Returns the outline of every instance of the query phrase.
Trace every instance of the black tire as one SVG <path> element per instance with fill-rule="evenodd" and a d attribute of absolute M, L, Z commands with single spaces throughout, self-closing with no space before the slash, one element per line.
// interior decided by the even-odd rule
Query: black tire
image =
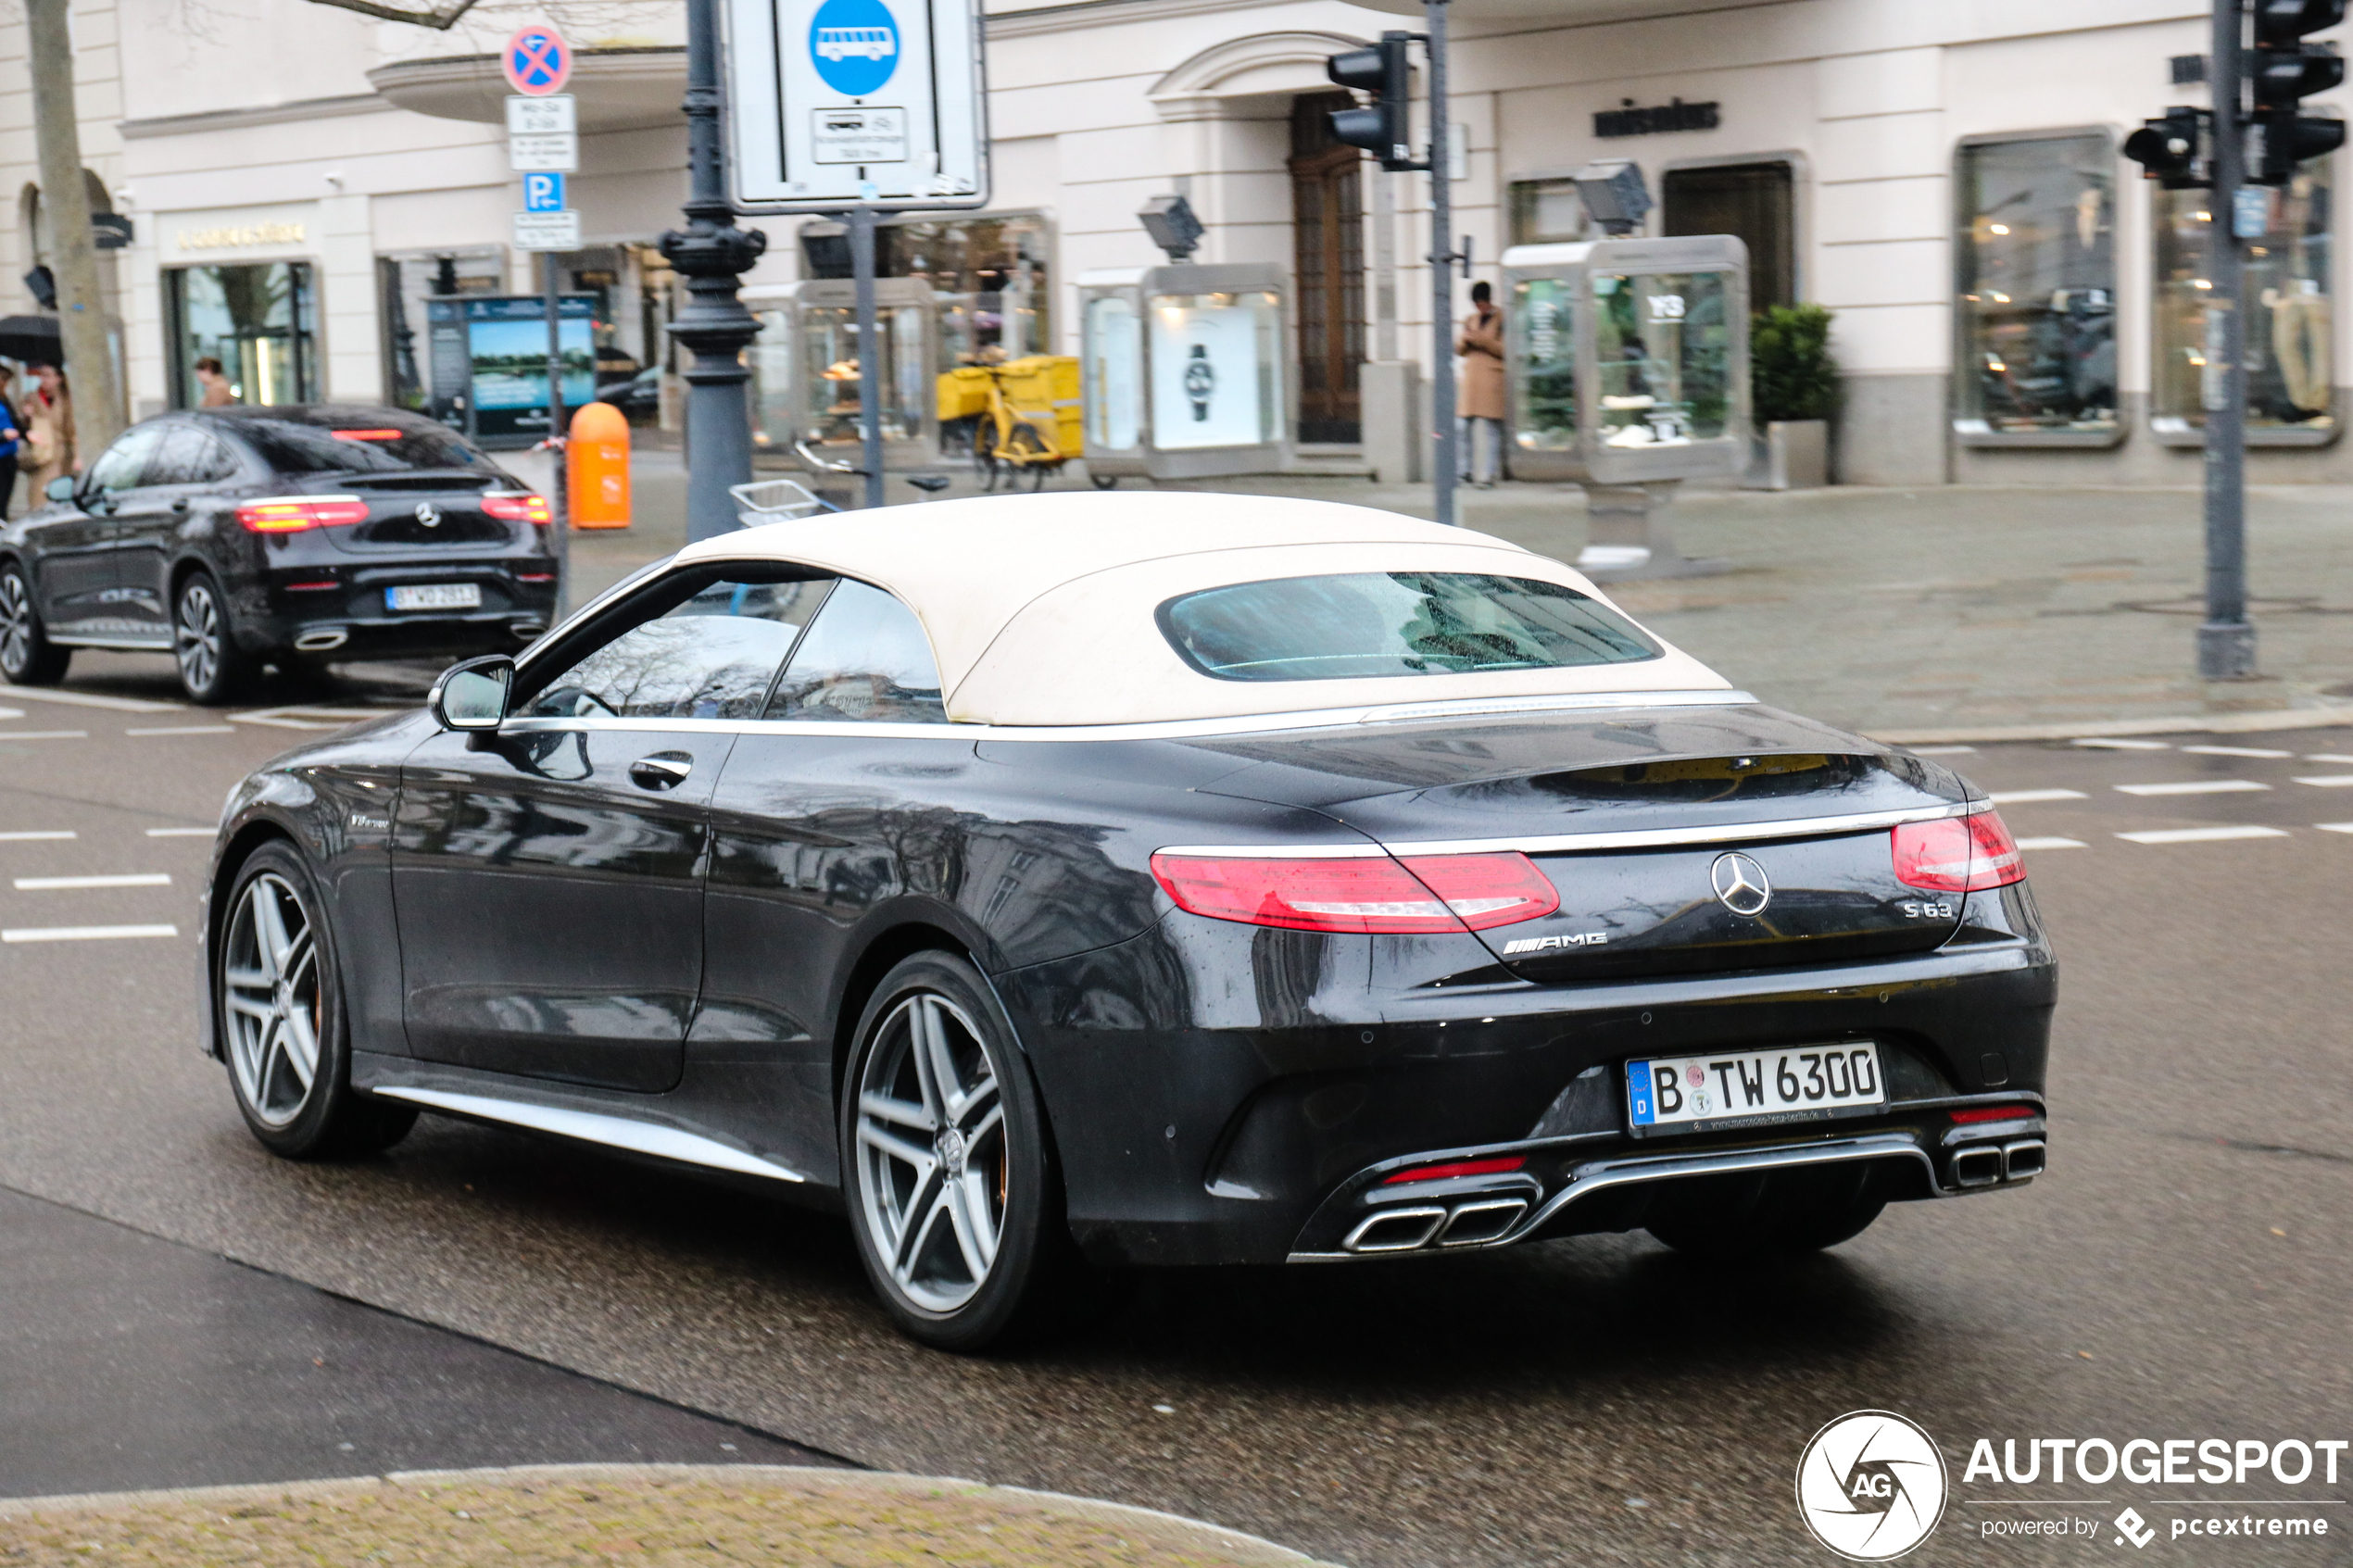
<path fill-rule="evenodd" d="M 364 1097 L 351 1087 L 348 1019 L 340 995 L 334 940 L 308 870 L 292 846 L 279 840 L 259 847 L 237 870 L 210 964 L 214 1004 L 233 1096 L 251 1133 L 271 1153 L 292 1160 L 315 1160 L 368 1155 L 386 1149 L 405 1136 L 417 1120 L 417 1109 Z"/>
<path fill-rule="evenodd" d="M 1092 1283 L 1068 1236 L 1059 1176 L 1044 1112 L 1009 1022 L 980 973 L 960 957 L 935 951 L 913 955 L 889 971 L 862 1012 L 842 1086 L 838 1126 L 844 1190 L 862 1261 L 884 1308 L 903 1333 L 933 1348 L 967 1353 L 1015 1344 L 1065 1322 L 1089 1299 Z M 947 1058 L 948 1087 L 925 1064 Z M 887 1115 L 874 1110 L 879 1101 L 899 1108 Z M 975 1280 L 973 1261 L 987 1252 Z"/>
<path fill-rule="evenodd" d="M 1093 488 L 1099 491 L 1110 491 L 1115 489 L 1119 483 L 1121 475 L 1090 475 L 1089 479 Z"/>
<path fill-rule="evenodd" d="M 1745 1203 L 1705 1200 L 1680 1212 L 1653 1218 L 1644 1226 L 1654 1238 L 1681 1253 L 1727 1261 L 1793 1255 L 1826 1249 L 1852 1239 L 1874 1223 L 1888 1202 L 1865 1164 L 1784 1173 L 1778 1180 L 1757 1180 L 1748 1186 Z"/>
<path fill-rule="evenodd" d="M 996 447 L 996 431 L 992 420 L 984 415 L 974 430 L 971 447 L 975 470 L 984 477 L 983 491 L 994 491 L 998 480 L 1000 464 Z"/>
<path fill-rule="evenodd" d="M 19 563 L 11 561 L 0 567 L 0 673 L 9 684 L 27 686 L 53 685 L 64 678 L 70 660 L 71 649 L 55 645 L 47 639 L 31 582 Z"/>
<path fill-rule="evenodd" d="M 187 577 L 174 594 L 172 615 L 173 651 L 182 688 L 191 700 L 201 706 L 221 706 L 233 701 L 252 684 L 259 663 L 237 644 L 226 596 L 209 573 L 199 570 Z"/>

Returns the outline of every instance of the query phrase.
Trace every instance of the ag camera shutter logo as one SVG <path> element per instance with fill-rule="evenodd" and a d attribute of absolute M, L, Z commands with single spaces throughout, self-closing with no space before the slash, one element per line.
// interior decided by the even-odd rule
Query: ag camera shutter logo
<path fill-rule="evenodd" d="M 879 0 L 826 0 L 812 19 L 808 46 L 813 67 L 824 82 L 837 92 L 849 97 L 863 97 L 880 89 L 894 74 L 901 54 L 901 35 L 890 10 Z"/>
<path fill-rule="evenodd" d="M 1822 1427 L 1807 1444 L 1797 1467 L 1796 1490 L 1801 1517 L 1815 1538 L 1834 1553 L 1856 1562 L 1883 1562 L 1906 1554 L 1934 1531 L 1948 1499 L 1948 1480 L 1943 1455 L 1925 1431 L 1904 1417 L 1887 1411 L 1865 1411 L 1843 1415 Z"/>

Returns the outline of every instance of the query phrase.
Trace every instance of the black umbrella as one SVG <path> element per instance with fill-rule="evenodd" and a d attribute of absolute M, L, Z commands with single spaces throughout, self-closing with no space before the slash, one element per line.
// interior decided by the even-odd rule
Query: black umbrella
<path fill-rule="evenodd" d="M 32 315 L 17 315 L 0 319 L 0 357 L 23 362 L 61 365 L 63 360 L 59 325 L 55 317 Z"/>

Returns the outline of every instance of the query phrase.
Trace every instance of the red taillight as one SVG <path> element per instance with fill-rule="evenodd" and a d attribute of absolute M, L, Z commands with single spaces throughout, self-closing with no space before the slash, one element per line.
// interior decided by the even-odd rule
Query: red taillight
<path fill-rule="evenodd" d="M 1897 825 L 1891 837 L 1894 876 L 1906 885 L 1926 890 L 1961 892 L 1994 888 L 2022 880 L 2025 874 L 2021 852 L 1997 813 L 1990 809 L 1963 817 Z"/>
<path fill-rule="evenodd" d="M 1293 929 L 1349 933 L 1433 934 L 1491 927 L 1548 914 L 1558 907 L 1557 893 L 1532 863 L 1517 853 L 1415 858 L 1403 864 L 1385 856 L 1324 859 L 1197 857 L 1162 853 L 1152 856 L 1153 874 L 1180 909 L 1212 918 Z"/>
<path fill-rule="evenodd" d="M 238 521 L 248 531 L 265 533 L 295 533 L 321 527 L 350 525 L 365 521 L 371 511 L 368 503 L 354 496 L 296 496 L 257 500 L 239 507 L 235 514 Z"/>
<path fill-rule="evenodd" d="M 1501 1157 L 1457 1161 L 1407 1169 L 1383 1178 L 1383 1185 L 1435 1181 L 1461 1177 L 1505 1173 L 1521 1170 L 1526 1162 L 1523 1157 Z"/>
<path fill-rule="evenodd" d="M 2024 1120 L 2039 1114 L 2033 1107 L 2019 1105 L 2013 1106 L 1956 1110 L 1948 1113 L 1953 1123 L 1962 1124 Z"/>
<path fill-rule="evenodd" d="M 339 429 L 331 431 L 333 438 L 345 441 L 364 442 L 387 442 L 401 440 L 407 433 L 397 429 L 384 428 L 381 429 Z"/>
<path fill-rule="evenodd" d="M 506 521 L 525 521 L 540 525 L 550 524 L 552 518 L 550 504 L 546 497 L 535 493 L 522 494 L 502 493 L 486 495 L 481 500 L 482 510 L 491 517 Z"/>

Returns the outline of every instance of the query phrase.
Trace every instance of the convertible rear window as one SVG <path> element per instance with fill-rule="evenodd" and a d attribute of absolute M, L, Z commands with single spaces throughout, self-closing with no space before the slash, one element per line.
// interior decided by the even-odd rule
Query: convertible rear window
<path fill-rule="evenodd" d="M 1663 649 L 1617 612 L 1575 589 L 1549 582 L 1488 574 L 1446 572 L 1365 572 L 1269 580 L 1199 591 L 1169 600 L 1156 611 L 1163 633 L 1190 666 L 1214 678 L 1243 681 L 1286 681 L 1496 672 L 1633 662 L 1660 657 Z"/>

